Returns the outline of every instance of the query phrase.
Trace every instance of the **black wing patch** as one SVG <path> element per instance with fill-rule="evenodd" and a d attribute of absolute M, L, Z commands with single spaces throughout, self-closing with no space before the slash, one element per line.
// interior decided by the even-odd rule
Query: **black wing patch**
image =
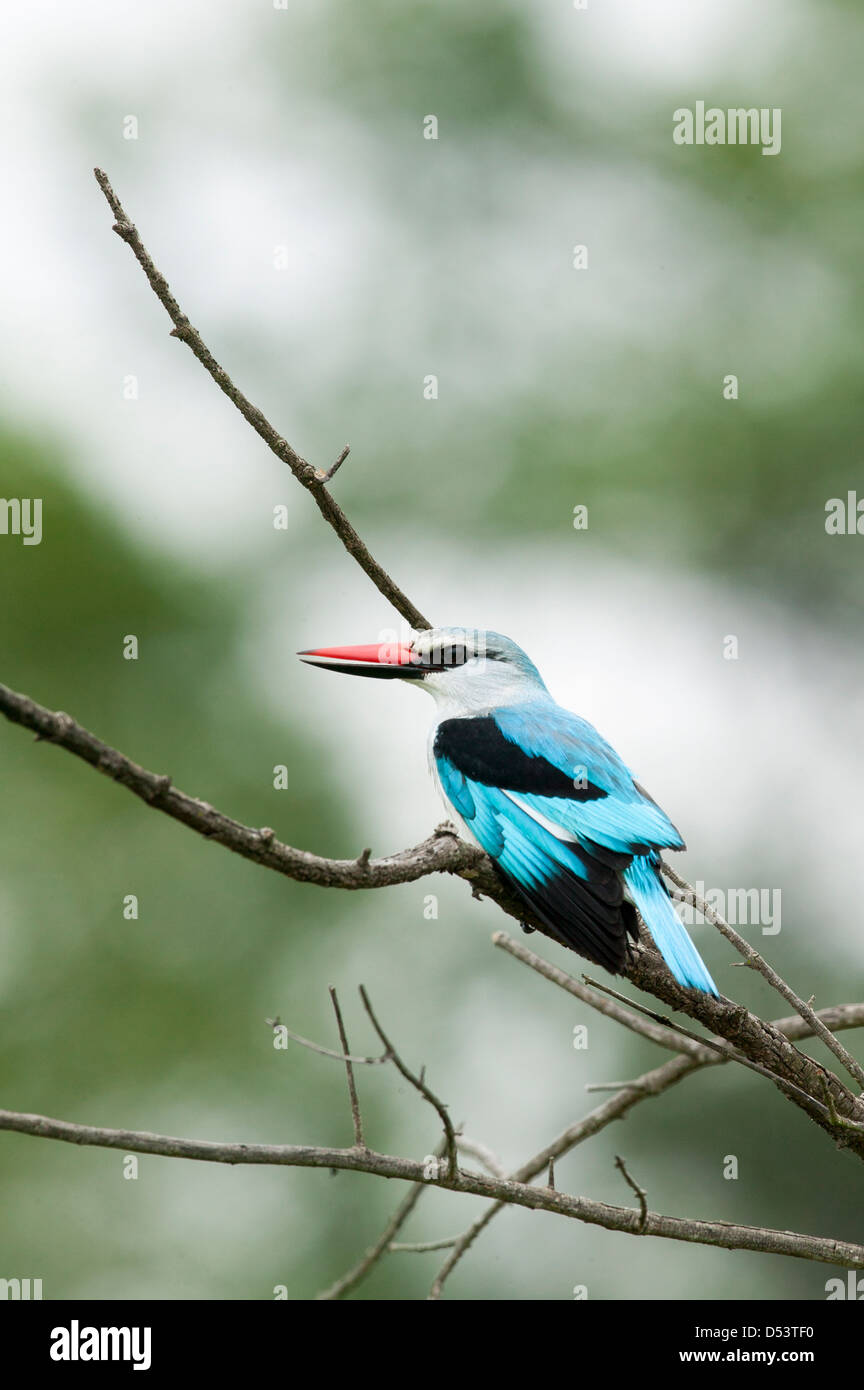
<path fill-rule="evenodd" d="M 541 756 L 529 755 L 503 734 L 492 715 L 444 720 L 438 727 L 433 746 L 434 756 L 447 758 L 468 780 L 518 793 L 564 798 L 583 802 L 604 798 L 609 794 L 600 787 L 570 776 Z"/>
<path fill-rule="evenodd" d="M 570 849 L 582 874 L 557 864 L 547 878 L 528 887 L 496 864 L 500 876 L 528 907 L 543 934 L 614 973 L 620 973 L 626 961 L 629 937 L 637 937 L 636 910 L 624 899 L 621 875 L 633 856 L 614 852 L 585 838 L 573 839 Z M 528 754 L 503 735 L 492 715 L 444 720 L 438 727 L 433 746 L 434 757 L 447 759 L 467 780 L 513 792 L 582 801 L 598 800 L 609 795 L 603 788 L 590 783 L 583 786 L 545 758 Z"/>
<path fill-rule="evenodd" d="M 597 882 L 590 884 L 563 869 L 541 885 L 527 889 L 497 866 L 502 877 L 526 904 L 539 924 L 539 930 L 552 939 L 616 975 L 624 969 L 628 952 L 628 937 L 638 938 L 638 920 L 635 907 L 622 896 L 615 905 L 597 900 Z"/>

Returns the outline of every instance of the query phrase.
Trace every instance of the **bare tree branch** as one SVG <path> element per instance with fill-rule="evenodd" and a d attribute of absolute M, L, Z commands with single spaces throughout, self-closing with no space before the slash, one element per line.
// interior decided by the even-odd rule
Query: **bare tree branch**
<path fill-rule="evenodd" d="M 489 1206 L 467 1229 L 459 1238 L 433 1280 L 428 1297 L 430 1301 L 439 1300 L 442 1296 L 445 1282 L 495 1216 L 507 1205 L 499 1201 Z M 550 1159 L 550 1171 L 555 1172 Z M 551 1182 L 548 1185 L 551 1190 L 555 1190 Z"/>
<path fill-rule="evenodd" d="M 328 470 L 318 470 L 318 476 L 320 481 L 325 483 L 331 480 L 342 464 L 347 458 L 350 452 L 350 446 L 345 445 L 343 449 Z"/>
<path fill-rule="evenodd" d="M 406 596 L 374 558 L 341 509 L 324 486 L 347 456 L 347 446 L 332 468 L 322 473 L 301 457 L 239 389 L 214 357 L 175 299 L 165 278 L 157 268 L 143 244 L 136 228 L 127 215 L 104 172 L 97 168 L 94 174 L 115 218 L 113 230 L 131 248 L 156 296 L 172 321 L 171 335 L 180 339 L 188 346 L 219 387 L 281 462 L 287 465 L 299 483 L 311 493 L 322 515 L 339 537 L 348 552 L 402 617 L 416 630 L 429 629 L 432 625 Z"/>
<path fill-rule="evenodd" d="M 626 974 L 635 984 L 696 1019 L 731 1044 L 738 1060 L 765 1076 L 836 1139 L 838 1126 L 831 1121 L 831 1107 L 824 1102 L 823 1089 L 826 1085 L 838 1114 L 860 1126 L 864 1113 L 864 1108 L 840 1081 L 814 1061 L 791 1046 L 792 1033 L 780 1033 L 776 1026 L 758 1018 L 741 1006 L 695 991 L 684 990 L 674 982 L 649 937 L 643 933 L 642 949 L 631 962 Z M 716 1040 L 700 1039 L 671 1019 L 666 1019 L 604 986 L 579 983 L 558 967 L 553 966 L 501 931 L 493 935 L 493 942 L 549 980 L 630 1029 L 680 1052 L 722 1048 Z M 820 1030 L 806 1018 L 808 1030 L 802 1037 Z M 601 989 L 613 999 L 599 1003 Z M 850 1145 L 863 1158 L 864 1146 Z M 637 1018 L 637 1014 L 647 1015 L 651 1022 Z"/>
<path fill-rule="evenodd" d="M 633 1032 L 677 1053 L 688 1053 L 698 1057 L 703 1049 L 701 1043 L 687 1041 L 679 1031 L 648 1019 L 609 997 L 604 997 L 599 990 L 577 980 L 561 968 L 552 964 L 502 931 L 497 931 L 492 938 L 494 944 L 602 1015 L 611 1019 Z M 617 996 L 619 1002 L 624 996 Z"/>
<path fill-rule="evenodd" d="M 250 828 L 217 811 L 214 807 L 175 788 L 170 777 L 148 771 L 102 741 L 65 713 L 51 711 L 0 683 L 0 714 L 34 732 L 39 740 L 50 742 L 79 758 L 132 792 L 149 806 L 173 818 L 204 837 L 245 858 L 298 881 L 353 890 L 382 887 L 413 881 L 438 870 L 470 876 L 473 868 L 482 879 L 486 858 L 483 852 L 460 841 L 453 826 L 443 826 L 418 846 L 384 859 L 330 860 L 281 843 L 270 828 Z"/>
<path fill-rule="evenodd" d="M 0 1129 L 77 1144 L 167 1157 L 239 1165 L 260 1165 L 347 1170 L 398 1179 L 552 1213 L 611 1230 L 718 1247 L 782 1255 L 855 1269 L 864 1268 L 864 1246 L 833 1238 L 722 1222 L 709 1222 L 669 1216 L 649 1211 L 643 1229 L 639 1212 L 517 1181 L 443 1166 L 433 1178 L 424 1162 L 367 1150 L 330 1148 L 317 1146 L 220 1143 L 75 1124 L 43 1116 L 0 1110 Z"/>
<path fill-rule="evenodd" d="M 362 1120 L 352 1062 L 344 1023 L 335 988 L 330 986 L 329 993 L 335 1014 L 341 1047 L 345 1066 L 354 1133 L 355 1148 L 363 1149 L 367 1147 L 364 1140 Z"/>
<path fill-rule="evenodd" d="M 359 1262 L 344 1276 L 317 1296 L 317 1300 L 334 1300 L 341 1299 L 363 1280 L 375 1265 L 388 1253 L 416 1248 L 408 1245 L 402 1246 L 393 1243 L 395 1237 L 415 1208 L 427 1188 L 419 1184 L 413 1184 L 399 1204 L 378 1240 L 365 1253 Z M 440 1160 L 446 1153 L 446 1139 L 445 1135 L 435 1152 L 435 1157 Z"/>
<path fill-rule="evenodd" d="M 616 1096 L 569 1126 L 551 1142 L 525 1162 L 511 1175 L 515 1180 L 529 1182 L 546 1168 L 549 1174 L 548 1187 L 553 1188 L 555 1160 L 562 1157 L 615 1121 L 622 1118 L 644 1099 L 658 1096 L 695 1072 L 732 1060 L 731 1054 L 724 1055 L 705 1047 L 699 1056 L 681 1055 L 623 1085 Z M 486 1209 L 459 1238 L 435 1278 L 429 1297 L 436 1300 L 442 1296 L 444 1283 L 464 1255 L 495 1216 L 506 1208 L 506 1203 L 497 1202 Z M 819 1017 L 822 1024 L 830 1028 L 844 1029 L 864 1026 L 864 1003 L 838 1006 L 821 1011 Z M 813 1036 L 814 1030 L 797 1015 L 774 1020 L 773 1027 L 788 1038 L 798 1040 Z M 522 959 L 521 952 L 512 952 L 517 959 Z"/>
<path fill-rule="evenodd" d="M 470 1138 L 462 1133 L 457 1133 L 457 1147 L 460 1152 L 464 1152 L 478 1160 L 488 1172 L 494 1176 L 502 1178 L 506 1176 L 505 1168 L 498 1157 L 488 1146 Z"/>
<path fill-rule="evenodd" d="M 672 1020 L 665 1020 L 666 1024 L 691 1043 L 699 1044 L 767 1078 L 786 1092 L 792 1098 L 802 1102 L 808 1108 L 812 1106 L 819 1107 L 830 1119 L 830 1108 L 815 1097 L 760 1063 L 755 1062 L 727 1045 L 721 1044 L 712 1039 L 700 1040 L 695 1033 Z M 626 996 L 585 976 L 586 982 L 617 999 L 626 1000 Z M 631 1006 L 657 1022 L 664 1022 L 662 1016 L 631 1000 Z M 851 1127 L 859 1129 L 864 1133 L 864 1126 L 850 1121 Z M 824 1091 L 824 1078 L 820 1077 L 821 1086 Z"/>
<path fill-rule="evenodd" d="M 514 1180 L 528 1182 L 546 1170 L 548 1189 L 554 1190 L 555 1162 L 580 1144 L 592 1138 L 611 1123 L 622 1118 L 642 1100 L 659 1095 L 696 1070 L 726 1060 L 706 1049 L 701 1059 L 680 1055 L 636 1079 L 614 1097 L 565 1128 L 560 1134 L 524 1163 L 511 1176 Z M 459 1238 L 433 1281 L 428 1298 L 435 1300 L 442 1296 L 444 1283 L 492 1219 L 508 1205 L 505 1201 L 498 1201 L 481 1213 Z"/>
<path fill-rule="evenodd" d="M 448 1177 L 453 1180 L 458 1174 L 457 1138 L 447 1107 L 427 1085 L 422 1073 L 418 1076 L 407 1066 L 390 1040 L 384 1032 L 374 1012 L 364 987 L 360 985 L 360 993 L 363 1004 L 372 1025 L 393 1062 L 401 1074 L 438 1113 L 444 1132 Z"/>
<path fill-rule="evenodd" d="M 859 1086 L 864 1087 L 864 1069 L 832 1033 L 823 1025 L 810 1005 L 801 999 L 753 947 L 736 931 L 667 863 L 662 862 L 662 871 L 678 888 L 671 894 L 682 902 L 692 904 L 705 919 L 717 928 L 736 948 L 750 967 L 757 970 L 786 1001 L 791 1004 L 832 1052 Z"/>
<path fill-rule="evenodd" d="M 392 1248 L 392 1242 L 426 1190 L 422 1184 L 416 1183 L 409 1188 L 378 1240 L 365 1253 L 357 1265 L 328 1288 L 317 1295 L 316 1301 L 335 1301 L 342 1298 L 353 1289 Z M 436 1157 L 443 1157 L 444 1147 L 443 1141 L 436 1152 Z"/>
<path fill-rule="evenodd" d="M 319 1045 L 289 1030 L 279 1018 L 265 1020 L 268 1026 L 274 1029 L 280 1028 L 286 1038 L 315 1053 L 345 1063 L 349 1062 L 359 1065 L 380 1065 L 390 1061 L 389 1055 L 385 1053 L 379 1056 L 366 1056 L 354 1055 L 336 1051 Z"/>
<path fill-rule="evenodd" d="M 840 1145 L 864 1160 L 864 1134 L 848 1134 L 835 1125 L 821 1100 L 823 1085 L 827 1085 L 837 1114 L 857 1122 L 864 1120 L 864 1105 L 837 1077 L 798 1049 L 770 1023 L 730 1000 L 683 988 L 675 982 L 644 927 L 640 935 L 640 949 L 625 972 L 632 983 L 674 1009 L 686 1013 L 713 1033 L 731 1043 L 738 1052 L 767 1069 L 774 1084 Z M 796 1090 L 784 1088 L 783 1081 Z"/>
<path fill-rule="evenodd" d="M 643 1188 L 633 1179 L 626 1166 L 625 1162 L 621 1156 L 615 1156 L 615 1166 L 620 1172 L 631 1189 L 637 1197 L 640 1205 L 640 1233 L 643 1233 L 648 1216 L 647 1194 Z"/>
<path fill-rule="evenodd" d="M 432 1241 L 408 1243 L 394 1243 L 389 1246 L 390 1253 L 426 1253 L 445 1249 L 455 1245 L 458 1237 L 453 1237 Z"/>

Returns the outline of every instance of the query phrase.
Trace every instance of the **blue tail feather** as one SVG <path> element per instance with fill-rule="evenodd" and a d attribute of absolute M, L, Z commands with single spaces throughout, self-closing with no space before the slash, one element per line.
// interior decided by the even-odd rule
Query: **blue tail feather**
<path fill-rule="evenodd" d="M 704 991 L 716 996 L 719 992 L 677 913 L 650 857 L 635 857 L 623 876 L 632 898 L 666 963 L 679 984 Z"/>

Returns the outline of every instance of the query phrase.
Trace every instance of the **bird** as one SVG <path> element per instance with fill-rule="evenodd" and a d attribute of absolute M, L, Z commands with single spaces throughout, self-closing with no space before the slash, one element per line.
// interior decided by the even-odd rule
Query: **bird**
<path fill-rule="evenodd" d="M 296 654 L 307 664 L 357 676 L 403 680 L 433 695 L 438 717 L 429 736 L 429 768 L 446 805 L 472 841 L 488 853 L 502 879 L 528 909 L 534 925 L 547 936 L 614 974 L 623 973 L 638 932 L 638 912 L 678 985 L 718 996 L 717 988 L 674 907 L 661 875 L 661 849 L 684 850 L 682 835 L 591 723 L 557 704 L 532 661 L 514 641 L 491 630 L 441 627 L 420 631 L 403 640 L 306 650 Z"/>

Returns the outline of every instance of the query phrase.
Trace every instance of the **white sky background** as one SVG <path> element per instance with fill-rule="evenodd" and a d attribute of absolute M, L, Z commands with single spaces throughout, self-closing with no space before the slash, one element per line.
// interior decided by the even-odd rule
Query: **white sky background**
<path fill-rule="evenodd" d="M 27 430 L 41 429 L 76 476 L 143 543 L 220 575 L 255 558 L 273 500 L 288 502 L 296 528 L 319 526 L 315 511 L 177 341 L 127 248 L 116 237 L 90 169 L 102 164 L 188 314 L 240 385 L 302 453 L 328 462 L 348 439 L 374 478 L 375 434 L 354 437 L 340 418 L 325 439 L 317 422 L 329 387 L 354 373 L 365 324 L 374 313 L 378 332 L 363 365 L 416 389 L 433 347 L 460 389 L 494 403 L 545 370 L 573 333 L 574 319 L 558 304 L 549 230 L 582 208 L 588 233 L 617 269 L 589 286 L 579 312 L 601 378 L 619 340 L 649 350 L 661 303 L 665 333 L 692 338 L 700 306 L 746 257 L 760 265 L 764 304 L 789 317 L 788 363 L 830 331 L 842 290 L 816 257 L 798 263 L 794 292 L 784 296 L 797 246 L 744 242 L 726 209 L 698 210 L 680 190 L 666 191 L 636 163 L 626 176 L 582 167 L 578 191 L 539 155 L 529 169 L 500 166 L 494 218 L 455 227 L 441 261 L 459 247 L 482 264 L 468 291 L 473 330 L 462 342 L 431 332 L 411 270 L 422 250 L 380 190 L 375 162 L 387 158 L 387 143 L 300 88 L 296 100 L 256 58 L 267 27 L 316 25 L 328 5 L 307 0 L 285 15 L 262 3 L 25 3 L 3 5 L 0 92 L 5 190 L 0 267 L 0 409 Z M 864 663 L 859 646 L 813 628 L 794 613 L 668 567 L 649 574 L 617 553 L 587 572 L 573 563 L 581 538 L 564 524 L 559 545 L 532 546 L 529 517 L 517 557 L 477 543 L 469 556 L 411 516 L 381 556 L 416 600 L 444 621 L 497 628 L 522 641 L 560 700 L 595 722 L 680 825 L 691 848 L 686 868 L 711 886 L 746 885 L 750 845 L 776 865 L 778 883 L 796 883 L 802 852 L 830 868 L 822 899 L 833 948 L 857 966 L 860 934 L 843 909 L 857 895 L 857 811 L 864 761 L 860 736 Z M 376 638 L 383 604 L 361 574 L 333 600 L 318 576 L 295 572 L 288 533 L 284 563 L 267 570 L 249 610 L 247 667 L 274 708 L 309 705 L 310 726 L 328 728 L 346 769 L 345 790 L 357 811 L 358 835 L 384 853 L 423 836 L 443 814 L 425 774 L 425 738 L 433 707 L 416 693 L 307 670 L 292 658 L 297 647 Z M 677 82 L 686 105 L 723 70 L 735 72 L 735 94 L 781 63 L 813 9 L 796 1 L 700 0 L 599 4 L 580 14 L 561 3 L 528 4 L 551 80 L 565 86 L 574 35 L 588 35 L 598 111 L 618 86 L 651 100 Z M 638 261 L 620 266 L 635 219 L 645 242 L 676 244 L 675 288 L 645 284 Z M 478 1091 L 498 1060 L 489 1004 L 475 1010 L 465 1089 Z M 549 1093 L 538 1086 L 523 1121 L 528 1133 L 545 1132 Z M 351 939 L 367 974 L 387 963 L 359 929 Z M 495 1096 L 474 1113 L 478 1133 L 503 1119 Z M 122 117 L 133 112 L 142 124 L 138 142 L 121 139 Z M 741 660 L 721 660 L 722 637 L 740 635 Z M 809 126 L 804 137 L 840 159 L 827 133 Z M 122 401 L 124 374 L 139 376 L 140 400 Z M 290 269 L 273 270 L 273 247 L 290 246 Z M 753 336 L 757 348 L 765 312 L 754 289 Z M 549 215 L 538 222 L 526 210 L 542 199 Z M 794 902 L 783 903 L 791 931 L 797 918 Z M 468 1040 L 468 1013 L 453 1035 Z"/>

